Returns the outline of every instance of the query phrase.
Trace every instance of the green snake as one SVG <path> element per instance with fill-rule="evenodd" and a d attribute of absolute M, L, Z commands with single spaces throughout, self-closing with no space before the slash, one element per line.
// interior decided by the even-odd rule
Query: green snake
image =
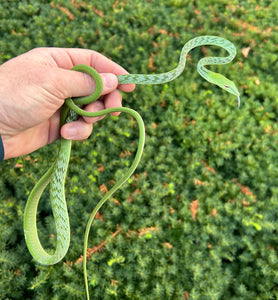
<path fill-rule="evenodd" d="M 61 138 L 59 152 L 54 162 L 50 168 L 36 184 L 30 194 L 27 202 L 24 214 L 24 232 L 27 246 L 34 259 L 41 264 L 46 265 L 51 265 L 59 262 L 66 254 L 68 250 L 70 242 L 70 230 L 69 219 L 65 197 L 64 185 L 70 157 L 71 145 L 72 141 Z M 84 240 L 83 257 L 83 268 L 87 298 L 89 299 L 89 292 L 87 278 L 86 266 L 87 246 L 90 229 L 95 216 L 98 211 L 107 200 L 128 180 L 135 170 L 140 160 L 143 150 L 145 138 L 144 122 L 138 112 L 126 107 L 120 107 L 105 109 L 98 112 L 87 112 L 80 107 L 96 100 L 100 97 L 103 86 L 101 78 L 97 71 L 90 67 L 85 65 L 75 65 L 72 70 L 88 73 L 92 76 L 96 84 L 95 92 L 91 95 L 86 97 L 70 99 L 66 99 L 61 111 L 61 126 L 66 122 L 76 120 L 79 115 L 90 117 L 99 117 L 114 112 L 121 112 L 129 114 L 137 121 L 139 130 L 139 141 L 136 155 L 130 168 L 103 198 L 98 203 L 91 214 L 86 227 Z M 146 74 L 135 74 L 119 75 L 118 80 L 119 84 L 125 84 L 129 83 L 140 84 L 160 84 L 168 82 L 179 76 L 185 68 L 187 54 L 194 48 L 203 45 L 212 45 L 224 48 L 230 54 L 225 57 L 206 57 L 199 60 L 197 67 L 198 73 L 208 81 L 219 86 L 226 91 L 238 97 L 238 104 L 240 104 L 240 94 L 234 83 L 222 75 L 209 70 L 204 66 L 211 65 L 226 64 L 233 60 L 236 54 L 236 48 L 231 42 L 223 38 L 215 36 L 201 36 L 192 39 L 186 43 L 182 49 L 178 66 L 174 69 L 166 73 L 145 75 Z M 57 242 L 55 252 L 52 254 L 47 253 L 42 246 L 39 239 L 36 222 L 37 207 L 41 196 L 44 190 L 50 182 L 50 198 L 56 229 Z"/>

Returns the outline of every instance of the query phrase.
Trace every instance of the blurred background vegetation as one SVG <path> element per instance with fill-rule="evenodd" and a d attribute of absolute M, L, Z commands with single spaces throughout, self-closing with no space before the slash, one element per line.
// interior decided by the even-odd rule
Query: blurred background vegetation
<path fill-rule="evenodd" d="M 134 177 L 101 210 L 92 228 L 89 244 L 91 254 L 88 265 L 90 291 L 93 299 L 271 299 L 278 299 L 277 215 L 278 193 L 278 127 L 277 123 L 278 103 L 278 1 L 244 1 L 140 0 L 105 0 L 11 1 L 0 2 L 0 63 L 36 47 L 80 47 L 99 51 L 124 67 L 131 73 L 162 73 L 176 66 L 182 46 L 191 38 L 201 35 L 217 35 L 228 39 L 236 45 L 238 53 L 234 61 L 227 65 L 210 67 L 235 82 L 241 92 L 242 106 L 238 109 L 235 97 L 204 81 L 195 70 L 200 57 L 212 55 L 226 55 L 225 51 L 212 47 L 203 47 L 193 50 L 189 55 L 186 69 L 178 79 L 171 83 L 158 86 L 138 86 L 132 94 L 124 95 L 124 104 L 140 112 L 146 124 L 146 144 L 143 157 Z M 3 162 L 0 166 L 0 299 L 85 299 L 82 266 L 82 249 L 84 228 L 92 209 L 103 194 L 132 162 L 138 139 L 136 125 L 128 116 L 122 114 L 118 117 L 107 117 L 96 125 L 90 139 L 74 143 L 66 187 L 72 234 L 70 249 L 63 262 L 53 266 L 41 266 L 33 261 L 26 247 L 23 232 L 23 212 L 28 195 L 36 182 L 53 161 L 58 145 L 54 143 L 27 156 Z M 38 226 L 41 239 L 47 248 L 55 245 L 55 230 L 46 193 L 40 205 Z"/>

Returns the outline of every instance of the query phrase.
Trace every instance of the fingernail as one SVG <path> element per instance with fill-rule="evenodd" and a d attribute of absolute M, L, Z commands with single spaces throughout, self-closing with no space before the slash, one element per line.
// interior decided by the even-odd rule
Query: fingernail
<path fill-rule="evenodd" d="M 114 74 L 110 73 L 104 73 L 106 74 L 102 74 L 103 81 L 104 85 L 107 89 L 113 89 L 117 87 L 118 85 L 118 81 L 117 77 Z"/>

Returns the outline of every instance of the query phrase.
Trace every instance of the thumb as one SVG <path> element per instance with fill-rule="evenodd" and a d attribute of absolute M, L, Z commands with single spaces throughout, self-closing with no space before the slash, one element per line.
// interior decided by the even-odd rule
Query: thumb
<path fill-rule="evenodd" d="M 54 79 L 60 85 L 59 89 L 63 94 L 65 98 L 74 97 L 80 97 L 87 96 L 93 93 L 96 88 L 96 84 L 94 79 L 89 74 L 82 72 L 63 69 L 58 69 L 56 73 L 56 78 Z M 118 85 L 118 79 L 116 75 L 111 73 L 103 73 L 99 75 L 102 77 L 103 87 L 102 95 L 108 94 L 112 92 L 117 89 Z"/>
<path fill-rule="evenodd" d="M 103 83 L 103 90 L 102 95 L 108 94 L 112 92 L 117 89 L 118 85 L 118 79 L 116 75 L 112 73 L 103 73 L 99 75 L 101 76 Z"/>

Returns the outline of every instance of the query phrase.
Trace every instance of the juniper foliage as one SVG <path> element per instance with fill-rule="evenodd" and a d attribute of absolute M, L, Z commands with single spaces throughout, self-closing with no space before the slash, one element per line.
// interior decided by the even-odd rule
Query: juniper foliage
<path fill-rule="evenodd" d="M 101 210 L 93 227 L 89 242 L 91 255 L 88 264 L 89 286 L 94 299 L 245 299 L 276 299 L 278 295 L 277 221 L 278 185 L 278 126 L 276 121 L 278 110 L 278 63 L 277 46 L 278 42 L 277 1 L 212 1 L 173 0 L 125 1 L 112 0 L 100 1 L 63 0 L 47 1 L 13 1 L 0 2 L 0 63 L 33 48 L 42 46 L 90 48 L 100 52 L 122 65 L 132 73 L 159 73 L 175 68 L 182 45 L 194 36 L 207 34 L 223 36 L 233 42 L 239 50 L 236 59 L 228 65 L 210 67 L 237 82 L 242 96 L 242 107 L 238 109 L 234 98 L 203 80 L 195 70 L 197 61 L 204 55 L 225 55 L 225 52 L 213 47 L 204 47 L 191 51 L 185 72 L 176 81 L 160 86 L 139 86 L 134 93 L 124 96 L 124 104 L 140 111 L 146 124 L 146 146 L 142 160 L 134 176 Z M 91 211 L 103 194 L 131 163 L 136 148 L 137 134 L 135 121 L 122 114 L 118 117 L 107 117 L 94 127 L 94 132 L 89 140 L 74 143 L 66 187 L 72 234 L 70 249 L 63 262 L 50 267 L 41 266 L 32 261 L 25 244 L 22 227 L 24 206 L 34 184 L 53 161 L 57 144 L 50 145 L 28 156 L 1 163 L 0 191 L 0 281 L 1 299 L 85 299 L 82 269 L 82 244 L 85 225 Z M 55 247 L 55 229 L 46 192 L 40 205 L 38 223 L 40 237 L 46 248 Z"/>

